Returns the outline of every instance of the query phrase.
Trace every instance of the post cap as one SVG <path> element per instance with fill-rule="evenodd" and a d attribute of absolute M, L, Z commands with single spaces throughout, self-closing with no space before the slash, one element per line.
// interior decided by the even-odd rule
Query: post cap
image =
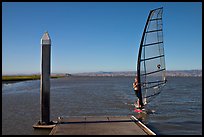
<path fill-rule="evenodd" d="M 42 37 L 41 40 L 41 44 L 44 45 L 51 45 L 51 40 L 49 35 L 48 32 L 45 32 Z"/>

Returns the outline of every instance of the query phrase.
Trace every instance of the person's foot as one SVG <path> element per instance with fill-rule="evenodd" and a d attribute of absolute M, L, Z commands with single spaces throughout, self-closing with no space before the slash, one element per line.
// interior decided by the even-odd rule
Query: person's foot
<path fill-rule="evenodd" d="M 139 113 L 143 112 L 142 111 L 141 109 L 135 109 L 134 112 Z"/>

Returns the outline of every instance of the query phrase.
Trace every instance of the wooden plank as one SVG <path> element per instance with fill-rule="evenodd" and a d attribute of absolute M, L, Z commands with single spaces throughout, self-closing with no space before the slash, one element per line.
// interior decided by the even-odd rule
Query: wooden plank
<path fill-rule="evenodd" d="M 130 117 L 135 120 L 136 122 L 137 120 L 136 124 L 144 131 L 149 135 L 155 135 L 157 134 L 152 131 L 142 123 L 136 118 L 133 116 Z"/>
<path fill-rule="evenodd" d="M 148 132 L 147 132 L 143 129 L 148 127 L 140 126 L 138 126 L 142 123 L 138 123 L 137 119 L 135 119 L 130 116 L 108 116 L 90 117 L 86 116 L 88 117 L 69 117 L 61 119 L 63 121 L 54 127 L 50 133 L 50 135 L 148 135 Z"/>
<path fill-rule="evenodd" d="M 147 135 L 146 132 L 145 132 L 136 124 L 134 119 L 131 119 L 131 117 L 109 117 L 109 120 L 112 121 L 121 121 L 121 123 L 119 124 L 116 122 L 112 122 L 110 123 L 112 127 L 112 129 L 115 133 L 117 135 L 124 134 L 133 135 L 137 134 L 138 135 Z M 127 129 L 128 127 L 128 131 Z"/>

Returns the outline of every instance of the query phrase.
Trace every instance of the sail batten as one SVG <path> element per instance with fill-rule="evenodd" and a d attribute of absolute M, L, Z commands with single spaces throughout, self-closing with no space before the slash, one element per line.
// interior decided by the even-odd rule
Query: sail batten
<path fill-rule="evenodd" d="M 158 56 L 157 56 L 149 58 L 141 59 L 141 61 L 151 60 L 154 59 L 164 57 L 164 55 L 160 55 Z"/>
<path fill-rule="evenodd" d="M 149 46 L 159 44 L 163 43 L 163 41 L 161 42 L 157 42 L 148 44 L 142 45 L 145 46 Z"/>
<path fill-rule="evenodd" d="M 141 95 L 139 98 L 140 100 L 140 104 L 143 105 L 147 104 L 153 97 L 153 96 L 158 95 L 161 91 L 162 87 L 165 85 L 166 81 L 166 77 L 165 56 L 164 52 L 163 31 L 163 27 L 162 18 L 163 8 L 157 8 L 159 9 L 151 10 L 148 17 L 148 18 L 146 22 L 141 41 L 139 49 L 137 67 L 137 76 L 139 84 L 139 91 Z"/>
<path fill-rule="evenodd" d="M 150 19 L 149 21 L 153 21 L 162 20 L 162 18 L 158 18 L 154 19 Z"/>
<path fill-rule="evenodd" d="M 162 29 L 157 29 L 159 30 L 154 30 L 148 31 L 145 33 L 150 33 L 160 31 L 162 31 Z"/>
<path fill-rule="evenodd" d="M 152 74 L 160 72 L 165 70 L 166 69 L 161 69 L 159 70 L 150 72 L 142 74 L 139 76 L 143 76 Z"/>

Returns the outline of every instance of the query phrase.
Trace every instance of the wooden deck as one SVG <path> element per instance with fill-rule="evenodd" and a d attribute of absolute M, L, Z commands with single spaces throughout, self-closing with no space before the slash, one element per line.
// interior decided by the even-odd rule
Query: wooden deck
<path fill-rule="evenodd" d="M 66 117 L 57 122 L 59 123 L 51 130 L 50 135 L 157 135 L 149 129 L 143 124 L 133 116 L 85 116 L 83 117 Z"/>

